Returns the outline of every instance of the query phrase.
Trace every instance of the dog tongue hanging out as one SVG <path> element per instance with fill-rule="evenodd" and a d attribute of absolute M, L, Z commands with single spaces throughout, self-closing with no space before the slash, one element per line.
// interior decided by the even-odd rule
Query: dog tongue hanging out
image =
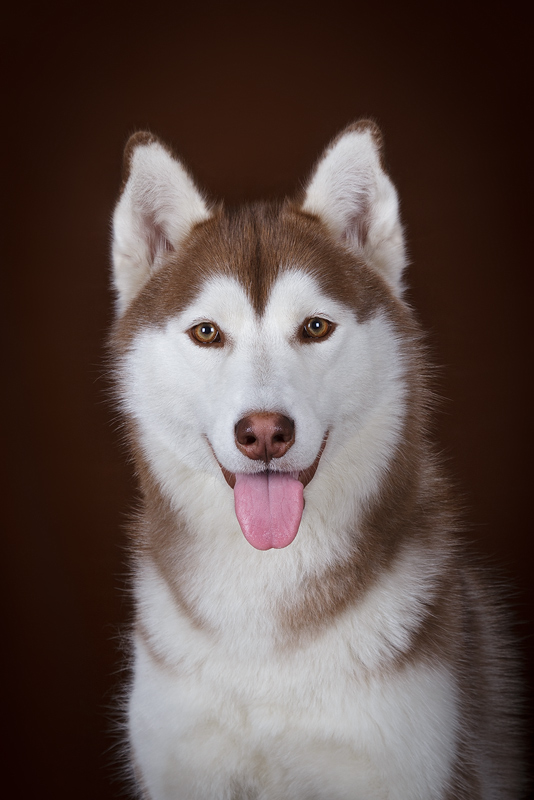
<path fill-rule="evenodd" d="M 265 472 L 255 475 L 240 474 L 236 476 L 235 497 L 235 507 L 237 519 L 248 542 L 261 551 L 272 547 L 283 548 L 290 544 L 296 536 L 303 512 L 303 487 L 299 480 L 290 474 Z"/>
<path fill-rule="evenodd" d="M 454 502 L 427 433 L 428 396 L 417 325 L 401 293 L 405 255 L 396 192 L 383 167 L 380 135 L 374 123 L 360 122 L 344 130 L 325 151 L 299 200 L 229 210 L 207 203 L 180 162 L 152 134 L 135 134 L 126 146 L 124 187 L 114 214 L 113 258 L 118 317 L 113 336 L 118 391 L 140 483 L 141 509 L 132 531 L 136 617 L 128 726 L 133 768 L 142 796 L 150 800 L 509 800 L 520 797 L 513 661 L 501 613 L 456 541 Z"/>

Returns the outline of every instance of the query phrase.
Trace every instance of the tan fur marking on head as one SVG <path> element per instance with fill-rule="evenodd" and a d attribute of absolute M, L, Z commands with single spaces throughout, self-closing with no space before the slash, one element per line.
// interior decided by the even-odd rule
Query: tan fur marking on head
<path fill-rule="evenodd" d="M 391 305 L 392 297 L 388 287 L 375 272 L 334 242 L 325 225 L 315 216 L 302 211 L 290 201 L 282 205 L 259 203 L 243 209 L 226 210 L 221 207 L 213 211 L 212 217 L 195 225 L 178 252 L 167 253 L 165 264 L 154 274 L 117 323 L 112 338 L 112 346 L 119 351 L 127 346 L 139 328 L 147 324 L 161 325 L 191 303 L 206 279 L 213 275 L 222 275 L 235 278 L 242 284 L 257 314 L 263 314 L 272 285 L 285 269 L 296 269 L 312 275 L 326 294 L 353 309 L 359 322 L 364 322 L 380 308 Z M 357 282 L 354 277 L 355 270 L 359 273 Z"/>

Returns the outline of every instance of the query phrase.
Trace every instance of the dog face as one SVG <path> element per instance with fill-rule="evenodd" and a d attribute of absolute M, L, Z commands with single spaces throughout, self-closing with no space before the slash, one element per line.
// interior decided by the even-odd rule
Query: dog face
<path fill-rule="evenodd" d="M 186 473 L 209 476 L 234 488 L 237 518 L 248 541 L 259 549 L 286 547 L 295 537 L 303 514 L 304 488 L 337 459 L 343 473 L 332 484 L 333 492 L 368 491 L 391 455 L 406 413 L 405 311 L 400 296 L 404 253 L 395 190 L 381 167 L 379 134 L 371 124 L 361 123 L 348 129 L 332 143 L 315 169 L 302 202 L 273 206 L 257 204 L 238 211 L 210 210 L 180 163 L 152 136 L 136 135 L 126 151 L 127 178 L 114 218 L 114 263 L 119 317 L 115 335 L 124 409 L 133 424 L 145 459 L 160 484 L 175 498 Z M 349 466 L 343 460 L 348 445 L 356 437 L 359 441 Z"/>

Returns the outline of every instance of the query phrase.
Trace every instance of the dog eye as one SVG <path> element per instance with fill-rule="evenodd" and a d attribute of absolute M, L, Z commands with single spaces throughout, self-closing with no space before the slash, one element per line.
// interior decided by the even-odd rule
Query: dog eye
<path fill-rule="evenodd" d="M 309 339 L 319 339 L 324 338 L 330 334 L 334 327 L 332 323 L 325 319 L 318 317 L 313 317 L 306 320 L 303 327 L 302 332 L 303 337 Z"/>
<path fill-rule="evenodd" d="M 189 332 L 193 339 L 200 344 L 207 345 L 221 343 L 221 335 L 219 331 L 212 322 L 203 322 L 191 328 Z"/>

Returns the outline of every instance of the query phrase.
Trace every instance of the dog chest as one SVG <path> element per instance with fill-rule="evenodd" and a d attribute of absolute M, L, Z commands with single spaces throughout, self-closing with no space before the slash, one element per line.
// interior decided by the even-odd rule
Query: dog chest
<path fill-rule="evenodd" d="M 141 640 L 136 644 L 136 669 L 130 705 L 130 735 L 136 760 L 140 761 L 147 782 L 154 780 L 156 798 L 174 797 L 171 787 L 191 783 L 184 797 L 209 797 L 207 785 L 197 794 L 199 775 L 209 774 L 215 797 L 225 797 L 226 788 L 234 782 L 253 787 L 271 787 L 265 797 L 320 798 L 407 798 L 415 781 L 425 787 L 423 797 L 440 797 L 438 788 L 453 761 L 456 720 L 455 688 L 448 671 L 439 665 L 409 664 L 395 674 L 359 676 L 350 662 L 316 645 L 292 656 L 244 661 L 228 658 L 215 646 L 205 653 L 186 654 L 174 670 L 155 660 Z"/>

